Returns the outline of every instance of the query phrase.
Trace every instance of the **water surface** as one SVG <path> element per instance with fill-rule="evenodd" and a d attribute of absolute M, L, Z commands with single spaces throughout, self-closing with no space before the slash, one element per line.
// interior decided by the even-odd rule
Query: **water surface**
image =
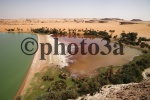
<path fill-rule="evenodd" d="M 21 50 L 21 43 L 23 40 L 24 39 L 28 37 L 32 37 L 36 39 L 37 39 L 36 35 L 24 33 L 0 33 L 0 100 L 13 100 L 13 99 L 17 92 L 23 80 L 30 65 L 32 61 L 33 56 L 29 56 L 24 54 Z"/>
<path fill-rule="evenodd" d="M 70 71 L 72 75 L 90 75 L 94 74 L 96 69 L 100 67 L 104 67 L 112 65 L 117 66 L 125 64 L 132 60 L 133 58 L 141 53 L 140 51 L 129 47 L 124 47 L 123 49 L 124 55 L 115 55 L 114 56 L 113 51 L 119 47 L 118 45 L 115 49 L 114 44 L 115 43 L 110 43 L 110 44 L 112 48 L 111 52 L 107 55 L 102 55 L 100 52 L 102 51 L 106 53 L 108 52 L 108 51 L 107 47 L 103 46 L 105 45 L 107 41 L 102 41 L 102 39 L 98 37 L 94 36 L 83 35 L 77 36 L 71 36 L 73 35 L 67 36 L 59 35 L 55 35 L 52 37 L 57 37 L 59 40 L 67 45 L 70 43 L 74 43 L 78 44 L 78 46 L 79 50 L 77 54 L 70 57 L 69 67 L 66 67 L 66 69 Z M 88 48 L 91 43 L 95 43 L 98 44 L 99 48 L 99 53 L 95 55 L 91 55 L 88 51 Z M 83 40 L 83 38 L 86 44 L 85 46 L 85 50 L 87 53 L 86 55 L 82 55 L 81 52 L 81 46 L 80 44 Z M 93 52 L 95 52 L 95 46 L 92 47 Z"/>

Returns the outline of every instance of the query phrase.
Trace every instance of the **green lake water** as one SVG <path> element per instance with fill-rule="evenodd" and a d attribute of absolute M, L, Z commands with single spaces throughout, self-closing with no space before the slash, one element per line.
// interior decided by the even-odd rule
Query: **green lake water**
<path fill-rule="evenodd" d="M 0 33 L 0 100 L 13 100 L 13 99 L 17 92 L 26 74 L 29 67 L 32 62 L 33 54 L 32 56 L 26 55 L 21 51 L 21 43 L 25 38 L 30 37 L 35 38 L 37 41 L 37 36 L 33 34 L 21 33 Z"/>

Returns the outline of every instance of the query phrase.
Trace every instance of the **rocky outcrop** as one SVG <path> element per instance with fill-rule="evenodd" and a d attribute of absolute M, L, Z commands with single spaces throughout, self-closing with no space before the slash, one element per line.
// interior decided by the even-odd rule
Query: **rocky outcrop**
<path fill-rule="evenodd" d="M 109 85 L 103 86 L 101 90 L 99 92 L 92 96 L 88 94 L 88 95 L 78 98 L 78 100 L 150 100 L 150 81 L 148 80 L 146 80 L 140 83 L 131 83 L 127 84 L 115 85 Z"/>

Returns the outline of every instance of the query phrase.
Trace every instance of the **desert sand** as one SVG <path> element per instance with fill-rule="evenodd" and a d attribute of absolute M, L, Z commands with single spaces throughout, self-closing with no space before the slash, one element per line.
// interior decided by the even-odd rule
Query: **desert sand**
<path fill-rule="evenodd" d="M 73 19 L 12 19 L 10 20 L 0 20 L 0 32 L 5 32 L 7 28 L 8 29 L 14 29 L 18 32 L 17 28 L 23 29 L 18 31 L 21 32 L 30 32 L 31 29 L 44 27 L 53 28 L 59 28 L 63 29 L 65 28 L 66 30 L 71 29 L 90 29 L 100 30 L 102 31 L 107 30 L 105 31 L 109 32 L 109 30 L 114 30 L 116 31 L 112 34 L 115 35 L 121 35 L 119 34 L 123 31 L 128 32 L 136 32 L 140 35 L 137 36 L 150 37 L 150 22 L 146 21 L 134 22 L 139 24 L 134 24 L 120 25 L 120 23 L 118 23 L 123 21 L 114 20 L 108 21 L 106 22 L 108 23 L 97 23 L 99 22 L 87 23 L 84 21 L 89 20 L 91 19 L 80 19 L 78 22 Z M 122 22 L 130 22 L 125 20 Z"/>

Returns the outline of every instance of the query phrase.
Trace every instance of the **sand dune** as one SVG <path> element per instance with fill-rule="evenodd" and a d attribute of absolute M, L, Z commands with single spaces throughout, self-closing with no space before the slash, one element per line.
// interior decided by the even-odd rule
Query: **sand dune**
<path fill-rule="evenodd" d="M 108 33 L 110 29 L 111 30 L 115 30 L 115 33 L 112 35 L 121 35 L 119 34 L 123 31 L 128 32 L 138 32 L 139 36 L 150 37 L 150 25 L 149 27 L 150 22 L 146 22 L 142 21 L 141 22 L 137 22 L 138 24 L 121 25 L 118 23 L 121 21 L 109 21 L 106 23 L 90 23 L 80 22 L 78 23 L 73 21 L 73 19 L 68 19 L 64 21 L 61 20 L 63 19 L 54 19 L 56 20 L 48 19 L 41 19 L 43 20 L 37 19 L 31 19 L 31 22 L 22 19 L 14 20 L 16 21 L 11 21 L 11 20 L 7 22 L 5 21 L 2 23 L 0 23 L 0 31 L 2 32 L 7 30 L 4 29 L 13 28 L 18 29 L 16 28 L 24 29 L 20 32 L 30 32 L 30 29 L 33 28 L 39 28 L 43 27 L 54 28 L 60 28 L 68 30 L 68 28 L 73 29 L 91 29 L 99 30 L 104 31 L 105 29 Z"/>

